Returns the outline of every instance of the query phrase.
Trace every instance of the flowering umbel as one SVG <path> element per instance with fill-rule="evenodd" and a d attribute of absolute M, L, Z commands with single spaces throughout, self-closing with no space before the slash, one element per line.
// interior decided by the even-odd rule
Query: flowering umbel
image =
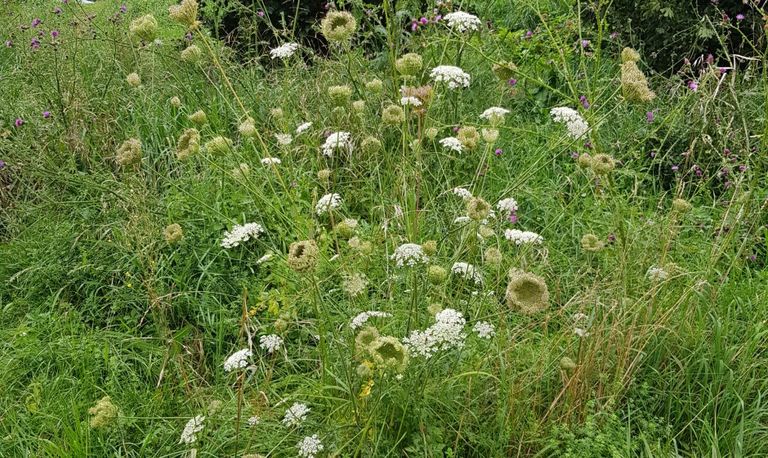
<path fill-rule="evenodd" d="M 118 149 L 116 153 L 116 161 L 120 166 L 125 167 L 137 164 L 141 162 L 142 154 L 142 145 L 139 139 L 132 138 L 125 141 Z"/>

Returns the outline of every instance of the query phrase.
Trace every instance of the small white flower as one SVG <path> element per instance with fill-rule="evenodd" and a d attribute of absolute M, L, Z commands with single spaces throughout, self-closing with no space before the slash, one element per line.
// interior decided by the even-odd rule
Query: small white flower
<path fill-rule="evenodd" d="M 227 249 L 235 247 L 242 243 L 252 239 L 258 238 L 264 231 L 264 227 L 257 223 L 248 223 L 244 225 L 235 225 L 231 231 L 225 232 L 224 237 L 221 243 L 222 247 Z"/>
<path fill-rule="evenodd" d="M 406 106 L 411 106 L 418 107 L 422 105 L 422 102 L 417 97 L 409 96 L 405 96 L 407 97 L 402 97 L 400 101 L 401 105 Z"/>
<path fill-rule="evenodd" d="M 297 444 L 298 452 L 299 457 L 304 458 L 315 458 L 317 454 L 323 451 L 324 447 L 321 440 L 319 439 L 317 434 L 313 434 L 312 436 L 306 436 Z"/>
<path fill-rule="evenodd" d="M 277 143 L 281 146 L 287 146 L 291 144 L 293 140 L 293 138 L 291 134 L 281 133 L 277 133 L 279 134 L 275 134 L 275 136 Z"/>
<path fill-rule="evenodd" d="M 445 148 L 459 153 L 463 153 L 463 146 L 460 140 L 454 137 L 447 137 L 440 140 L 439 143 Z"/>
<path fill-rule="evenodd" d="M 271 253 L 267 253 L 261 257 L 256 261 L 256 264 L 261 264 L 266 262 L 270 260 L 274 255 L 274 254 L 270 252 Z"/>
<path fill-rule="evenodd" d="M 290 427 L 297 426 L 305 420 L 308 413 L 311 409 L 305 404 L 296 402 L 291 407 L 286 410 L 282 423 Z"/>
<path fill-rule="evenodd" d="M 436 67 L 431 70 L 430 77 L 437 82 L 445 82 L 450 89 L 454 90 L 462 87 L 465 88 L 470 86 L 471 76 L 458 67 L 444 65 Z"/>
<path fill-rule="evenodd" d="M 341 206 L 342 200 L 340 195 L 335 193 L 330 193 L 321 197 L 318 201 L 316 205 L 316 212 L 318 216 L 322 215 L 328 212 Z"/>
<path fill-rule="evenodd" d="M 245 368 L 248 364 L 248 358 L 252 357 L 252 352 L 247 348 L 238 351 L 228 357 L 224 363 L 224 369 L 226 372 L 230 372 L 236 369 Z"/>
<path fill-rule="evenodd" d="M 261 164 L 264 165 L 277 165 L 281 164 L 281 160 L 278 158 L 272 157 L 269 157 L 261 159 Z"/>
<path fill-rule="evenodd" d="M 296 43 L 287 43 L 271 50 L 270 51 L 270 55 L 272 59 L 279 58 L 283 59 L 291 57 L 296 51 L 300 46 Z"/>
<path fill-rule="evenodd" d="M 328 136 L 321 148 L 325 157 L 332 157 L 336 151 L 341 151 L 349 153 L 352 153 L 354 146 L 351 139 L 351 134 L 348 132 L 335 132 Z"/>
<path fill-rule="evenodd" d="M 197 439 L 197 433 L 201 432 L 204 428 L 204 424 L 205 416 L 198 415 L 188 421 L 184 429 L 183 429 L 179 443 L 190 444 L 194 443 Z"/>
<path fill-rule="evenodd" d="M 256 416 L 251 416 L 247 421 L 248 426 L 251 427 L 255 426 L 259 424 L 261 420 L 260 417 Z"/>
<path fill-rule="evenodd" d="M 420 245 L 412 243 L 407 243 L 398 247 L 391 256 L 391 259 L 395 261 L 397 267 L 401 268 L 405 266 L 412 267 L 420 263 L 427 263 L 429 259 Z"/>
<path fill-rule="evenodd" d="M 457 11 L 446 14 L 444 17 L 450 27 L 460 32 L 471 31 L 475 31 L 479 29 L 481 25 L 481 21 L 477 16 L 461 11 Z"/>
<path fill-rule="evenodd" d="M 495 327 L 491 324 L 485 321 L 481 321 L 474 324 L 473 330 L 480 338 L 487 339 L 491 339 L 495 334 Z"/>
<path fill-rule="evenodd" d="M 351 320 L 350 327 L 352 330 L 356 330 L 361 327 L 371 318 L 384 318 L 393 316 L 390 313 L 378 311 L 367 311 L 358 314 Z"/>
<path fill-rule="evenodd" d="M 301 124 L 296 128 L 295 133 L 297 136 L 300 135 L 306 131 L 312 126 L 312 122 L 306 122 Z"/>
<path fill-rule="evenodd" d="M 275 334 L 268 335 L 260 336 L 260 347 L 266 351 L 271 354 L 279 349 L 283 343 L 283 339 Z"/>
<path fill-rule="evenodd" d="M 464 278 L 473 280 L 477 284 L 481 284 L 483 280 L 481 275 L 477 268 L 473 265 L 465 262 L 457 262 L 452 265 L 451 272 L 454 274 L 464 277 Z"/>
<path fill-rule="evenodd" d="M 584 136 L 588 132 L 589 128 L 588 124 L 578 112 L 578 111 L 568 107 L 556 107 L 551 109 L 550 114 L 555 122 L 566 124 L 569 136 L 574 139 L 578 139 Z"/>
<path fill-rule="evenodd" d="M 523 231 L 515 229 L 507 229 L 504 234 L 505 238 L 510 241 L 513 241 L 516 245 L 531 244 L 540 245 L 543 241 L 543 237 L 536 233 L 528 231 Z"/>

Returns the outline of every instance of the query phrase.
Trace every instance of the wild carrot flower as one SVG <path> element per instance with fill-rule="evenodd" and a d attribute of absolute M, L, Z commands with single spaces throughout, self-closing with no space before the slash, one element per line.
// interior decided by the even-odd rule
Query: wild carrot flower
<path fill-rule="evenodd" d="M 462 11 L 457 11 L 446 14 L 444 18 L 448 23 L 449 27 L 460 32 L 473 31 L 479 30 L 482 21 L 476 16 Z"/>
<path fill-rule="evenodd" d="M 495 334 L 495 327 L 490 323 L 484 321 L 480 321 L 474 325 L 473 330 L 480 338 L 487 339 L 491 339 Z"/>
<path fill-rule="evenodd" d="M 515 229 L 506 229 L 504 235 L 506 239 L 513 242 L 517 245 L 531 244 L 540 245 L 543 241 L 543 237 L 536 233 L 532 232 Z"/>
<path fill-rule="evenodd" d="M 321 148 L 324 156 L 332 158 L 335 152 L 340 151 L 348 153 L 352 153 L 354 146 L 352 142 L 351 135 L 349 132 L 335 132 L 328 136 Z"/>
<path fill-rule="evenodd" d="M 298 50 L 299 46 L 297 43 L 292 43 L 287 43 L 280 46 L 269 51 L 272 59 L 278 58 L 282 59 L 286 59 L 290 57 Z"/>
<path fill-rule="evenodd" d="M 416 330 L 411 332 L 409 336 L 402 340 L 411 355 L 426 358 L 430 358 L 439 351 L 463 347 L 466 336 L 463 329 L 466 322 L 461 312 L 448 308 L 437 313 L 435 317 L 436 322 L 431 326 L 423 331 Z"/>
<path fill-rule="evenodd" d="M 307 415 L 311 409 L 307 405 L 302 403 L 296 402 L 290 407 L 286 411 L 282 423 L 287 426 L 291 427 L 300 425 L 305 420 Z"/>
<path fill-rule="evenodd" d="M 107 426 L 113 422 L 118 416 L 119 411 L 118 407 L 113 404 L 109 396 L 103 396 L 93 407 L 89 408 L 88 412 L 92 417 L 89 422 L 90 426 L 93 428 L 99 428 Z"/>
<path fill-rule="evenodd" d="M 157 20 L 151 14 L 147 14 L 132 21 L 129 27 L 129 30 L 131 34 L 146 42 L 150 42 L 154 40 L 157 34 L 158 26 Z"/>
<path fill-rule="evenodd" d="M 440 140 L 439 143 L 446 149 L 459 153 L 463 153 L 463 147 L 462 143 L 458 138 L 454 137 L 447 137 Z"/>
<path fill-rule="evenodd" d="M 569 136 L 574 139 L 578 139 L 584 136 L 588 132 L 589 128 L 588 124 L 575 109 L 567 107 L 556 107 L 551 110 L 550 113 L 555 122 L 566 124 Z"/>
<path fill-rule="evenodd" d="M 368 311 L 357 314 L 351 321 L 350 324 L 350 328 L 353 330 L 360 328 L 367 323 L 370 318 L 384 318 L 393 316 L 390 313 L 378 311 Z"/>
<path fill-rule="evenodd" d="M 318 216 L 320 216 L 333 210 L 341 206 L 342 202 L 341 195 L 334 193 L 330 193 L 321 197 L 318 201 L 316 205 L 316 212 Z"/>
<path fill-rule="evenodd" d="M 297 444 L 298 452 L 299 457 L 304 458 L 315 458 L 317 454 L 318 454 L 324 450 L 324 446 L 316 433 L 311 436 L 306 436 Z"/>
<path fill-rule="evenodd" d="M 407 243 L 398 247 L 391 256 L 391 259 L 395 261 L 397 267 L 401 268 L 406 266 L 413 267 L 419 264 L 426 264 L 429 260 L 428 256 L 424 253 L 423 249 L 420 245 L 412 243 Z"/>
<path fill-rule="evenodd" d="M 433 68 L 429 76 L 437 82 L 443 82 L 447 84 L 448 88 L 453 90 L 456 89 L 469 87 L 471 78 L 469 74 L 463 71 L 460 67 L 443 65 Z"/>
<path fill-rule="evenodd" d="M 260 347 L 266 351 L 271 354 L 278 350 L 282 346 L 283 342 L 282 338 L 275 334 L 271 334 L 269 335 L 265 335 L 260 337 Z"/>
<path fill-rule="evenodd" d="M 345 11 L 330 11 L 321 22 L 321 31 L 327 40 L 331 42 L 341 43 L 349 41 L 357 28 L 357 22 L 353 15 Z"/>
<path fill-rule="evenodd" d="M 248 348 L 242 349 L 234 353 L 225 360 L 224 365 L 224 369 L 226 372 L 230 372 L 234 370 L 243 368 L 247 367 L 248 363 L 248 358 L 252 357 L 252 353 Z"/>
<path fill-rule="evenodd" d="M 184 0 L 178 5 L 173 5 L 169 7 L 169 16 L 175 21 L 185 26 L 191 30 L 196 29 L 199 25 L 199 21 L 197 21 L 198 5 L 196 0 Z"/>
<path fill-rule="evenodd" d="M 319 253 L 319 248 L 314 240 L 307 240 L 303 241 L 295 242 L 290 245 L 287 260 L 288 266 L 294 270 L 300 273 L 311 271 L 317 264 Z"/>
<path fill-rule="evenodd" d="M 466 279 L 472 280 L 476 284 L 482 284 L 483 280 L 481 275 L 478 269 L 474 265 L 464 262 L 457 262 L 452 265 L 451 271 L 453 274 L 458 275 Z"/>
<path fill-rule="evenodd" d="M 236 247 L 249 240 L 258 238 L 261 234 L 265 232 L 263 226 L 257 223 L 248 223 L 243 225 L 235 225 L 231 231 L 226 231 L 223 239 L 221 243 L 221 246 L 226 249 Z"/>
<path fill-rule="evenodd" d="M 197 438 L 197 434 L 201 432 L 204 428 L 204 424 L 205 416 L 198 415 L 188 421 L 183 430 L 181 436 L 179 443 L 190 444 L 196 442 Z"/>

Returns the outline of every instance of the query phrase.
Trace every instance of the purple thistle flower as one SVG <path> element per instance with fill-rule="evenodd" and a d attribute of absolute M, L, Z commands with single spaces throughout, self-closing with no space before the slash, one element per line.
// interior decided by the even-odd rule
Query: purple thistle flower
<path fill-rule="evenodd" d="M 14 123 L 15 127 L 19 128 L 23 126 L 24 122 L 24 120 L 20 118 L 17 118 Z"/>
<path fill-rule="evenodd" d="M 416 31 L 418 29 L 419 23 L 417 21 L 413 21 L 411 25 L 411 29 L 412 31 Z"/>
<path fill-rule="evenodd" d="M 679 170 L 679 166 L 677 165 L 673 165 L 671 168 L 671 169 L 673 172 L 677 172 Z"/>
<path fill-rule="evenodd" d="M 698 89 L 698 83 L 695 81 L 691 80 L 688 84 L 688 88 L 692 91 L 696 92 Z"/>
<path fill-rule="evenodd" d="M 43 111 L 42 116 L 46 119 L 50 118 L 51 114 L 51 112 L 49 111 Z"/>
<path fill-rule="evenodd" d="M 590 104 L 585 95 L 581 95 L 579 98 L 580 102 L 584 109 L 588 109 L 590 108 Z"/>
<path fill-rule="evenodd" d="M 511 212 L 508 218 L 508 219 L 511 224 L 514 224 L 518 222 L 518 217 L 515 212 Z"/>
<path fill-rule="evenodd" d="M 52 30 L 50 33 L 52 38 L 55 39 L 59 36 L 59 31 L 57 30 Z"/>
<path fill-rule="evenodd" d="M 122 13 L 126 13 L 127 11 L 127 6 L 125 4 L 121 4 L 120 8 L 120 12 Z"/>
<path fill-rule="evenodd" d="M 735 16 L 737 17 L 735 17 L 738 22 L 743 21 L 745 18 L 746 17 L 742 14 L 740 13 Z"/>
<path fill-rule="evenodd" d="M 54 14 L 58 15 L 62 13 L 62 9 L 59 7 L 57 7 L 53 10 Z"/>
<path fill-rule="evenodd" d="M 570 157 L 575 160 L 577 160 L 579 157 L 580 156 L 578 152 L 574 151 L 570 153 Z"/>
<path fill-rule="evenodd" d="M 264 17 L 265 15 L 264 11 L 263 10 L 259 10 L 258 9 L 257 14 L 260 17 Z"/>
<path fill-rule="evenodd" d="M 615 242 L 617 239 L 615 234 L 612 233 L 608 235 L 607 239 L 609 243 L 615 243 Z"/>
<path fill-rule="evenodd" d="M 8 49 L 9 48 L 13 47 L 13 44 L 12 40 L 7 40 L 5 41 L 5 45 Z"/>
<path fill-rule="evenodd" d="M 652 123 L 654 120 L 655 116 L 653 111 L 648 111 L 646 114 L 646 119 L 648 123 Z"/>
<path fill-rule="evenodd" d="M 497 148 L 495 151 L 495 155 L 498 157 L 502 155 L 503 154 L 503 150 L 501 148 Z"/>
<path fill-rule="evenodd" d="M 508 80 L 508 84 L 511 86 L 515 86 L 516 85 L 518 81 L 514 78 L 512 78 Z"/>
<path fill-rule="evenodd" d="M 31 25 L 34 29 L 42 23 L 42 20 L 38 18 L 34 18 L 31 24 Z"/>
<path fill-rule="evenodd" d="M 0 170 L 1 170 L 6 167 L 6 163 L 2 160 L 0 160 Z"/>
<path fill-rule="evenodd" d="M 421 17 L 419 21 L 421 25 L 425 25 L 428 24 L 429 21 L 428 20 L 426 17 Z"/>
<path fill-rule="evenodd" d="M 529 30 L 525 33 L 524 37 L 525 39 L 529 39 L 533 37 L 534 34 L 533 31 Z"/>
<path fill-rule="evenodd" d="M 586 48 L 590 45 L 590 41 L 585 39 L 583 39 L 582 41 L 581 39 L 581 44 L 582 48 Z"/>
<path fill-rule="evenodd" d="M 40 41 L 36 38 L 33 38 L 31 41 L 30 45 L 32 49 L 39 49 L 40 45 Z"/>
<path fill-rule="evenodd" d="M 738 168 L 739 172 L 745 172 L 747 170 L 747 166 L 742 164 L 743 165 L 739 165 Z"/>

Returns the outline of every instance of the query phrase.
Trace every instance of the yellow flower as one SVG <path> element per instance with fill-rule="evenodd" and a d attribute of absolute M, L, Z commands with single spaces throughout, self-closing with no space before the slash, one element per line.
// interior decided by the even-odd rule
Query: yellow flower
<path fill-rule="evenodd" d="M 363 385 L 359 394 L 359 398 L 362 400 L 366 398 L 371 395 L 372 388 L 374 385 L 374 381 L 375 380 L 371 379 L 364 385 Z"/>

